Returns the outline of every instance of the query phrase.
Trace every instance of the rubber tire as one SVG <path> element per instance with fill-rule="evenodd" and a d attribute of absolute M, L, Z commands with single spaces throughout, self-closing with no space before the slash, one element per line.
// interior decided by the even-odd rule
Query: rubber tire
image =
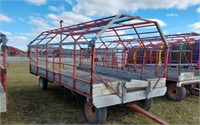
<path fill-rule="evenodd" d="M 150 111 L 153 105 L 153 98 L 149 98 L 151 99 L 146 99 L 138 101 L 137 105 L 147 111 Z"/>
<path fill-rule="evenodd" d="M 186 91 L 185 87 L 177 87 L 176 84 L 168 84 L 167 86 L 167 90 L 166 95 L 168 99 L 175 101 L 182 101 L 186 96 Z M 172 95 L 169 93 L 173 91 L 176 91 L 173 93 L 178 93 L 176 95 Z"/>
<path fill-rule="evenodd" d="M 97 108 L 92 104 L 91 104 L 92 102 L 90 101 L 89 103 L 87 100 L 86 98 L 83 106 L 83 113 L 86 121 L 90 123 L 91 124 L 102 124 L 106 121 L 107 117 L 107 110 L 106 106 L 105 108 Z M 89 112 L 88 105 L 93 105 L 93 107 L 96 113 L 95 118 L 91 118 L 89 115 Z"/>
<path fill-rule="evenodd" d="M 200 96 L 200 91 L 198 90 L 196 90 L 192 89 L 192 85 L 190 85 L 188 89 L 188 91 L 192 94 L 196 96 Z M 198 89 L 199 87 L 200 85 L 198 85 Z M 198 82 L 197 84 L 199 84 Z"/>
<path fill-rule="evenodd" d="M 40 76 L 39 79 L 39 86 L 41 90 L 47 90 L 48 84 L 48 80 Z"/>

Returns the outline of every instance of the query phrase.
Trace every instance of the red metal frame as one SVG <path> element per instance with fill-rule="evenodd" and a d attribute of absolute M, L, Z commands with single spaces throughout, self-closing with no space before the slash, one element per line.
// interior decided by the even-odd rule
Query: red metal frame
<path fill-rule="evenodd" d="M 127 104 L 127 105 L 130 109 L 134 109 L 133 110 L 138 112 L 139 113 L 140 113 L 146 117 L 156 122 L 161 124 L 162 125 L 168 125 L 170 124 L 165 121 L 161 119 L 160 119 L 157 117 L 153 115 L 149 112 L 145 110 L 134 104 Z"/>
<path fill-rule="evenodd" d="M 1 43 L 2 41 L 1 45 L 1 49 L 2 55 L 1 53 L 2 60 L 0 68 L 1 76 L 0 75 L 1 79 L 1 83 L 3 87 L 3 90 L 6 94 L 6 103 L 8 104 L 7 88 L 7 71 L 6 67 L 7 69 L 6 57 L 6 53 L 7 45 L 6 47 L 7 39 L 5 35 L 1 33 L 1 36 L 0 37 L 4 37 L 6 39 L 0 38 L 2 39 Z M 6 41 L 3 41 L 4 40 Z"/>
<path fill-rule="evenodd" d="M 68 86 L 65 84 L 66 87 L 76 92 L 84 95 L 88 97 L 92 97 L 92 85 L 94 82 L 94 76 L 98 74 L 94 70 L 94 66 L 100 66 L 119 69 L 129 72 L 136 72 L 126 68 L 129 63 L 127 61 L 128 55 L 128 51 L 134 48 L 139 50 L 144 50 L 146 55 L 146 50 L 148 50 L 146 44 L 150 42 L 155 44 L 154 41 L 148 41 L 145 36 L 153 37 L 158 36 L 159 40 L 162 41 L 165 46 L 162 50 L 166 53 L 166 57 L 163 62 L 165 63 L 164 68 L 168 67 L 167 66 L 168 58 L 168 46 L 157 22 L 136 17 L 125 15 L 120 15 L 115 21 L 114 19 L 118 16 L 113 16 L 78 24 L 74 25 L 51 30 L 42 32 L 39 36 L 34 39 L 29 45 L 29 51 L 30 55 L 29 59 L 30 71 L 32 72 L 31 66 L 34 65 L 38 69 L 33 73 L 37 75 L 41 75 L 47 79 L 49 71 L 53 72 L 53 78 L 52 80 L 59 83 L 65 85 L 61 79 L 63 72 L 63 66 L 67 66 L 68 68 L 72 68 L 73 74 L 72 76 L 67 76 L 73 79 L 73 86 Z M 90 79 L 91 80 L 87 81 L 82 78 L 78 78 L 77 68 L 87 69 L 90 73 Z M 78 80 L 90 85 L 90 92 L 84 92 L 76 87 L 76 81 Z M 137 73 L 145 74 L 144 68 L 146 57 L 144 57 L 141 65 L 143 69 L 142 71 Z M 165 72 L 160 76 L 156 73 L 156 67 L 155 69 L 155 73 L 151 74 L 147 74 L 149 76 L 165 77 Z M 43 67 L 43 65 L 46 72 L 45 74 L 39 74 L 39 67 Z M 55 79 L 55 74 L 59 72 L 59 80 L 57 81 Z M 95 39 L 95 43 L 92 47 L 88 46 Z M 60 35 L 63 35 L 60 41 L 56 38 Z M 54 56 L 56 52 L 60 55 L 58 57 Z M 136 43 L 139 44 L 139 47 L 134 47 Z M 80 64 L 85 64 L 87 62 L 88 67 Z M 40 53 L 45 50 L 45 55 Z M 98 36 L 100 32 L 105 32 L 99 36 Z M 71 64 L 66 62 L 71 60 Z M 109 24 L 114 20 L 113 24 Z M 97 76 L 101 78 L 100 74 Z M 103 80 L 102 80 L 105 84 L 107 83 Z M 58 47 L 58 50 L 54 49 Z M 48 51 L 52 49 L 54 51 Z"/>
<path fill-rule="evenodd" d="M 200 39 L 200 34 L 192 32 L 191 33 L 175 34 L 170 35 L 166 35 L 165 37 L 168 42 L 169 46 L 176 46 L 176 48 L 174 49 L 170 49 L 169 52 L 168 67 L 172 67 L 174 64 L 179 70 L 179 75 L 181 72 L 181 67 L 182 69 L 184 64 L 185 65 L 182 61 L 182 56 L 186 59 L 185 62 L 188 66 L 188 67 L 192 72 L 194 69 L 194 68 L 198 69 L 200 64 L 199 65 L 200 56 L 200 52 L 199 50 L 198 53 L 198 58 L 197 62 L 193 60 L 193 58 L 194 52 L 193 54 L 194 48 L 192 48 L 192 44 L 197 43 L 199 43 Z M 154 48 L 165 45 L 159 40 L 160 38 L 158 37 L 149 37 L 145 39 L 148 39 L 150 41 L 155 41 L 158 43 L 154 44 L 151 43 L 147 45 L 152 50 L 148 53 L 150 61 L 149 60 L 149 64 L 157 64 L 158 58 L 158 52 L 156 52 L 156 58 L 150 54 Z M 181 50 L 180 47 L 181 45 L 185 45 L 183 44 L 187 45 L 187 49 L 185 50 Z M 170 60 L 172 55 L 176 55 L 177 56 L 173 58 L 176 59 L 172 61 Z M 168 80 L 173 81 L 177 81 L 177 79 L 169 78 L 167 78 Z M 161 57 L 163 60 L 165 54 L 162 51 Z M 139 46 L 134 47 L 137 48 L 139 48 Z M 200 51 L 200 46 L 199 45 L 199 49 Z M 155 56 L 155 52 L 153 52 L 154 54 Z M 129 56 L 132 57 L 132 55 Z M 130 61 L 132 60 L 127 60 Z M 156 67 L 157 69 L 157 66 Z"/>
<path fill-rule="evenodd" d="M 1 67 L 1 82 L 5 92 L 7 92 L 7 81 L 6 68 L 7 63 L 6 62 L 6 46 L 3 46 L 2 49 L 2 56 L 3 60 L 2 65 L 4 67 Z"/>
<path fill-rule="evenodd" d="M 198 64 L 198 63 L 194 61 L 196 60 L 193 60 L 194 53 L 192 52 L 194 51 L 191 45 L 195 43 L 198 43 L 200 39 L 200 34 L 192 32 L 192 33 L 176 34 L 172 35 L 168 35 L 166 36 L 168 40 L 169 39 L 170 39 L 174 41 L 175 42 L 171 42 L 170 45 L 178 45 L 176 46 L 184 45 L 184 44 L 188 46 L 189 48 L 186 49 L 188 50 L 180 50 L 179 53 L 180 57 L 178 63 L 179 63 L 179 67 L 182 67 L 180 66 L 182 62 L 181 61 L 181 56 L 183 53 L 185 60 L 186 58 L 186 61 L 189 65 L 190 63 L 190 68 L 192 68 L 192 63 L 194 63 Z M 190 58 L 185 54 L 190 53 Z M 200 54 L 199 54 L 200 52 L 198 52 L 198 54 L 199 56 Z M 169 62 L 170 64 L 172 63 L 170 62 Z M 198 59 L 200 59 L 199 57 Z"/>
<path fill-rule="evenodd" d="M 170 67 L 172 63 L 176 63 L 179 64 L 178 67 L 181 68 L 182 63 L 183 63 L 181 58 L 182 54 L 186 60 L 187 64 L 191 65 L 188 67 L 192 68 L 193 67 L 192 64 L 195 63 L 197 64 L 195 65 L 198 65 L 198 61 L 196 63 L 195 60 L 193 60 L 194 52 L 193 54 L 194 49 L 193 51 L 194 48 L 191 47 L 192 44 L 197 43 L 199 42 L 200 38 L 200 34 L 192 32 L 190 33 L 177 34 L 167 35 L 165 36 L 167 41 L 168 41 L 169 45 L 170 46 L 175 45 L 180 48 L 172 49 L 170 49 L 169 53 L 169 57 L 170 59 L 173 52 L 174 53 L 178 56 L 177 60 L 173 60 L 176 62 L 171 62 L 169 58 L 169 61 L 168 63 Z M 152 45 L 154 44 L 148 45 L 153 48 L 157 46 L 161 46 L 164 44 L 161 42 L 157 42 L 159 43 Z M 181 45 L 185 45 L 184 44 L 188 46 L 187 50 L 181 50 L 180 47 Z M 156 40 L 158 38 L 154 37 L 156 38 L 152 38 L 152 40 Z M 200 51 L 198 51 L 198 56 L 200 56 Z M 188 52 L 190 56 L 186 56 L 187 54 Z M 199 60 L 200 58 L 197 59 Z"/>

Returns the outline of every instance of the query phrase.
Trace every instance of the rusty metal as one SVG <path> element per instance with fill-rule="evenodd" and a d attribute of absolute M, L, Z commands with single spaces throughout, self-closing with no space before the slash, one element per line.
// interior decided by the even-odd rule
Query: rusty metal
<path fill-rule="evenodd" d="M 160 40 L 167 46 L 162 50 L 166 52 L 165 63 L 165 68 L 168 61 L 166 57 L 168 56 L 167 51 L 168 47 L 161 31 L 157 23 L 153 21 L 147 20 L 141 18 L 124 15 L 116 15 L 118 16 L 113 16 L 83 23 L 66 27 L 62 27 L 58 29 L 55 29 L 43 32 L 35 39 L 29 44 L 30 49 L 30 53 L 34 53 L 36 58 L 35 58 L 37 70 L 37 74 L 39 73 L 38 71 L 39 63 L 45 63 L 46 70 L 50 70 L 48 66 L 52 64 L 52 68 L 53 72 L 57 71 L 58 69 L 59 75 L 59 83 L 62 83 L 61 79 L 62 75 L 62 64 L 69 67 L 73 67 L 73 90 L 77 91 L 76 90 L 76 69 L 78 66 L 76 63 L 82 64 L 84 58 L 90 59 L 84 51 L 88 49 L 82 46 L 96 43 L 96 47 L 91 49 L 90 47 L 88 50 L 90 52 L 89 56 L 91 56 L 93 60 L 90 60 L 91 72 L 91 77 L 90 84 L 92 87 L 94 74 L 93 69 L 94 65 L 101 65 L 106 67 L 121 68 L 121 70 L 128 70 L 124 67 L 129 64 L 127 61 L 127 52 L 133 48 L 134 48 L 134 44 L 140 43 L 138 44 L 143 45 L 137 49 L 143 50 L 146 56 L 146 45 L 147 39 L 142 35 L 160 35 Z M 52 61 L 48 61 L 51 54 L 49 51 L 51 46 L 55 49 L 54 45 L 58 47 L 58 61 L 54 55 Z M 142 70 L 137 72 L 139 73 L 152 76 L 159 75 L 157 74 L 146 74 L 144 71 L 144 66 L 146 63 L 148 57 L 144 56 L 140 65 L 142 66 Z M 64 56 L 69 56 L 73 57 L 73 65 L 66 64 L 63 62 Z M 73 50 L 72 54 L 65 55 L 64 51 L 63 46 L 72 46 Z M 101 61 L 95 61 L 97 54 L 98 49 L 104 51 L 98 56 L 101 58 L 105 58 Z M 149 27 L 149 26 L 154 28 L 153 31 L 141 32 L 140 29 L 143 28 Z M 56 39 L 59 34 L 62 34 L 62 37 L 58 43 L 58 44 L 51 42 Z M 39 56 L 39 51 L 43 51 L 44 49 L 46 52 L 45 56 L 46 60 L 43 60 L 41 54 Z M 119 49 L 123 52 L 119 55 L 116 55 L 114 51 Z M 132 20 L 139 20 L 134 23 L 125 23 Z M 135 38 L 129 39 L 131 32 L 134 36 L 135 33 Z M 110 58 L 111 59 L 107 59 L 110 51 L 112 51 Z M 46 71 L 45 76 L 47 78 L 49 71 Z M 69 39 L 75 42 L 68 42 Z M 55 79 L 54 73 L 52 78 Z M 31 56 L 29 60 L 33 60 Z M 165 77 L 164 73 L 161 77 Z M 92 95 L 92 90 L 89 95 Z M 109 35 L 103 35 L 107 33 Z M 135 63 L 135 66 L 139 64 Z M 76 59 L 76 57 L 79 58 L 81 59 Z M 58 68 L 55 67 L 58 65 Z M 75 52 L 80 51 L 81 52 Z"/>
<path fill-rule="evenodd" d="M 138 112 L 139 113 L 152 120 L 156 122 L 161 124 L 162 125 L 168 125 L 170 124 L 165 121 L 155 116 L 149 112 L 145 110 L 134 104 L 129 104 L 131 103 L 127 104 L 127 105 L 130 109 L 134 109 L 133 110 Z"/>
<path fill-rule="evenodd" d="M 95 84 L 95 78 L 100 79 L 105 86 L 116 94 L 121 99 L 121 94 L 117 91 L 99 74 L 95 71 L 95 67 L 98 66 L 110 69 L 116 69 L 123 71 L 140 74 L 139 80 L 143 80 L 147 78 L 158 78 L 157 83 L 160 79 L 166 77 L 168 58 L 168 45 L 158 24 L 154 21 L 144 19 L 137 17 L 120 14 L 118 15 L 112 16 L 96 20 L 86 22 L 74 25 L 51 30 L 43 32 L 28 45 L 29 49 L 29 58 L 30 72 L 36 75 L 43 77 L 48 80 L 59 84 L 88 98 L 93 99 L 93 84 Z M 164 62 L 164 73 L 159 74 L 157 70 L 157 66 L 155 66 L 154 72 L 147 72 L 145 67 L 149 59 L 148 51 L 155 52 L 161 51 L 166 53 L 162 61 Z M 128 60 L 128 53 L 132 51 L 133 49 L 138 51 L 143 50 L 144 52 L 144 56 L 136 55 L 137 57 L 131 64 Z M 150 43 L 154 45 L 160 40 L 164 45 L 163 49 L 148 48 L 147 44 Z M 88 75 L 86 78 L 81 76 L 82 71 L 87 71 Z M 150 37 L 154 36 L 158 37 L 158 41 L 151 41 Z M 136 67 L 141 66 L 142 71 Z M 158 63 L 158 56 L 156 56 L 156 60 Z M 134 69 L 128 66 L 133 65 Z M 149 35 L 149 39 L 145 37 Z M 152 58 L 150 62 L 154 61 Z"/>

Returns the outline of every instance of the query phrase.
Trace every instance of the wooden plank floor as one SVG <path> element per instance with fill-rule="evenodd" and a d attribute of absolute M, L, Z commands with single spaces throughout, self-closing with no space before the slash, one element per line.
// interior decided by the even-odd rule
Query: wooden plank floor
<path fill-rule="evenodd" d="M 168 78 L 177 79 L 178 79 L 179 73 L 179 69 L 177 68 L 173 68 L 169 67 L 168 70 L 167 74 Z M 186 69 L 182 68 L 181 67 L 180 72 L 194 72 L 195 77 L 196 76 L 199 76 L 200 74 L 200 70 L 194 69 Z M 145 66 L 144 69 L 144 73 L 153 74 L 155 71 L 155 67 L 151 66 Z M 163 73 L 163 67 L 157 67 L 157 72 L 159 76 Z M 142 66 L 136 66 L 136 68 L 137 72 L 141 72 L 142 68 Z M 134 70 L 134 68 L 129 68 L 129 70 Z"/>
<path fill-rule="evenodd" d="M 80 79 L 87 80 L 85 81 L 90 81 L 90 72 L 85 70 L 77 69 L 76 70 L 76 77 Z M 125 79 L 114 77 L 111 75 L 105 75 L 98 73 L 105 81 L 110 82 L 122 81 L 126 82 L 129 80 Z M 62 69 L 62 74 L 67 75 L 72 77 L 73 75 L 73 69 L 71 68 L 64 68 L 66 69 Z M 94 83 L 96 84 L 103 83 L 103 81 L 96 75 L 94 75 Z"/>

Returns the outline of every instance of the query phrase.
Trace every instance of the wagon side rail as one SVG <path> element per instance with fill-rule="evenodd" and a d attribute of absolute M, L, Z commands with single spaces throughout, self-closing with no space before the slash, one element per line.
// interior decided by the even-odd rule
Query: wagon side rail
<path fill-rule="evenodd" d="M 6 64 L 7 66 L 6 59 L 6 50 L 7 46 L 6 45 L 8 40 L 4 34 L 0 33 L 0 37 L 1 37 L 0 41 L 1 47 L 2 63 L 0 66 L 0 112 L 5 112 L 7 111 L 7 107 L 6 107 L 8 103 L 7 87 L 7 75 Z"/>

